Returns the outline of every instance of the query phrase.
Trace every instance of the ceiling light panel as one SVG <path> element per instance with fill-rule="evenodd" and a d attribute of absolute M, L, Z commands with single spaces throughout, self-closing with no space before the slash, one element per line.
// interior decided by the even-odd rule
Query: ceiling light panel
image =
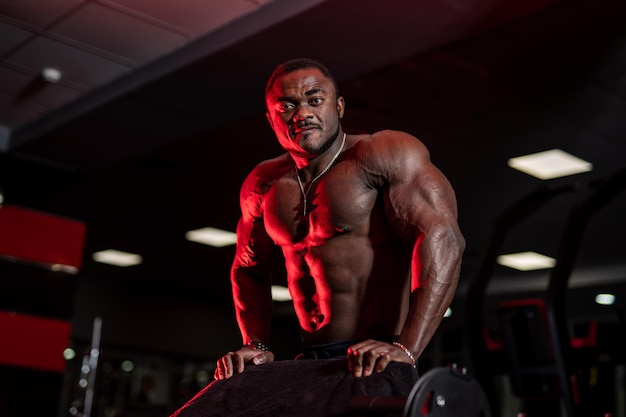
<path fill-rule="evenodd" d="M 592 164 L 565 152 L 559 149 L 553 149 L 546 151 L 527 155 L 509 159 L 508 166 L 515 169 L 540 179 L 545 180 L 592 171 Z"/>
<path fill-rule="evenodd" d="M 531 251 L 524 252 L 502 255 L 498 256 L 497 261 L 498 264 L 521 271 L 527 271 L 545 269 L 553 268 L 556 264 L 556 259 Z"/>
<path fill-rule="evenodd" d="M 125 267 L 137 265 L 142 263 L 143 259 L 140 255 L 111 249 L 95 252 L 92 256 L 93 260 L 97 262 L 108 264 L 116 266 Z"/>
<path fill-rule="evenodd" d="M 602 293 L 596 295 L 595 300 L 596 303 L 602 305 L 613 305 L 615 302 L 615 295 L 608 293 Z"/>
<path fill-rule="evenodd" d="M 216 247 L 222 247 L 232 245 L 236 243 L 236 233 L 231 232 L 211 227 L 207 227 L 190 231 L 185 234 L 185 238 L 190 241 Z"/>
<path fill-rule="evenodd" d="M 279 301 L 279 302 L 292 300 L 290 293 L 287 287 L 282 286 L 278 285 L 272 285 L 271 288 L 272 299 L 275 301 Z"/>

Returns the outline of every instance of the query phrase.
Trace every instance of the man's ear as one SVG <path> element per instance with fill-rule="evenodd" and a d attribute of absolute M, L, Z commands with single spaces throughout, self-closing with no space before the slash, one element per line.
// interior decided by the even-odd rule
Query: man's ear
<path fill-rule="evenodd" d="M 337 99 L 337 109 L 339 116 L 340 120 L 343 117 L 345 109 L 345 102 L 343 97 L 341 96 L 340 95 Z"/>
<path fill-rule="evenodd" d="M 270 111 L 266 112 L 266 117 L 273 131 L 273 123 L 269 112 Z"/>

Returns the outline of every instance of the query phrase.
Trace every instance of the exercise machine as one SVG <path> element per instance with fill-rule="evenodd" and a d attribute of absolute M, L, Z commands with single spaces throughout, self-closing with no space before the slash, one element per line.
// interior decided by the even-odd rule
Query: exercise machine
<path fill-rule="evenodd" d="M 418 380 L 406 398 L 394 397 L 363 397 L 351 399 L 349 417 L 373 416 L 388 417 L 491 417 L 491 411 L 485 394 L 477 380 L 468 375 L 466 368 L 461 368 L 453 365 L 449 367 L 436 367 L 423 374 Z"/>

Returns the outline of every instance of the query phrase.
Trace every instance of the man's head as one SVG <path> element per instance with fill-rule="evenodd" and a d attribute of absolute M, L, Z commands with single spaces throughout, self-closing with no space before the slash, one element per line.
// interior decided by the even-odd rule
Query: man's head
<path fill-rule="evenodd" d="M 337 81 L 326 66 L 318 61 L 308 58 L 296 58 L 287 61 L 277 66 L 269 77 L 265 91 L 266 96 L 273 86 L 277 78 L 297 70 L 315 68 L 319 70 L 322 74 L 332 82 L 335 89 L 336 96 L 339 97 L 339 91 Z"/>
<path fill-rule="evenodd" d="M 311 59 L 294 59 L 280 65 L 275 70 L 267 83 L 266 96 L 267 118 L 282 147 L 293 155 L 309 159 L 321 154 L 332 146 L 339 134 L 341 128 L 340 121 L 344 112 L 344 99 L 337 94 L 337 83 L 329 71 L 323 64 Z"/>

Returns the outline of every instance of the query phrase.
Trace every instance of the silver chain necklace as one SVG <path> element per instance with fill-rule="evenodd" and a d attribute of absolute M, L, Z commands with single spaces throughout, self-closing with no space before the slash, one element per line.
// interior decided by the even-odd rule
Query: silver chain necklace
<path fill-rule="evenodd" d="M 297 165 L 295 167 L 296 175 L 297 179 L 303 198 L 303 216 L 307 216 L 308 194 L 314 182 L 324 175 L 332 166 L 341 153 L 344 147 L 346 140 L 346 133 L 344 133 L 341 146 L 323 170 L 312 179 L 305 191 L 302 181 L 300 177 Z"/>

